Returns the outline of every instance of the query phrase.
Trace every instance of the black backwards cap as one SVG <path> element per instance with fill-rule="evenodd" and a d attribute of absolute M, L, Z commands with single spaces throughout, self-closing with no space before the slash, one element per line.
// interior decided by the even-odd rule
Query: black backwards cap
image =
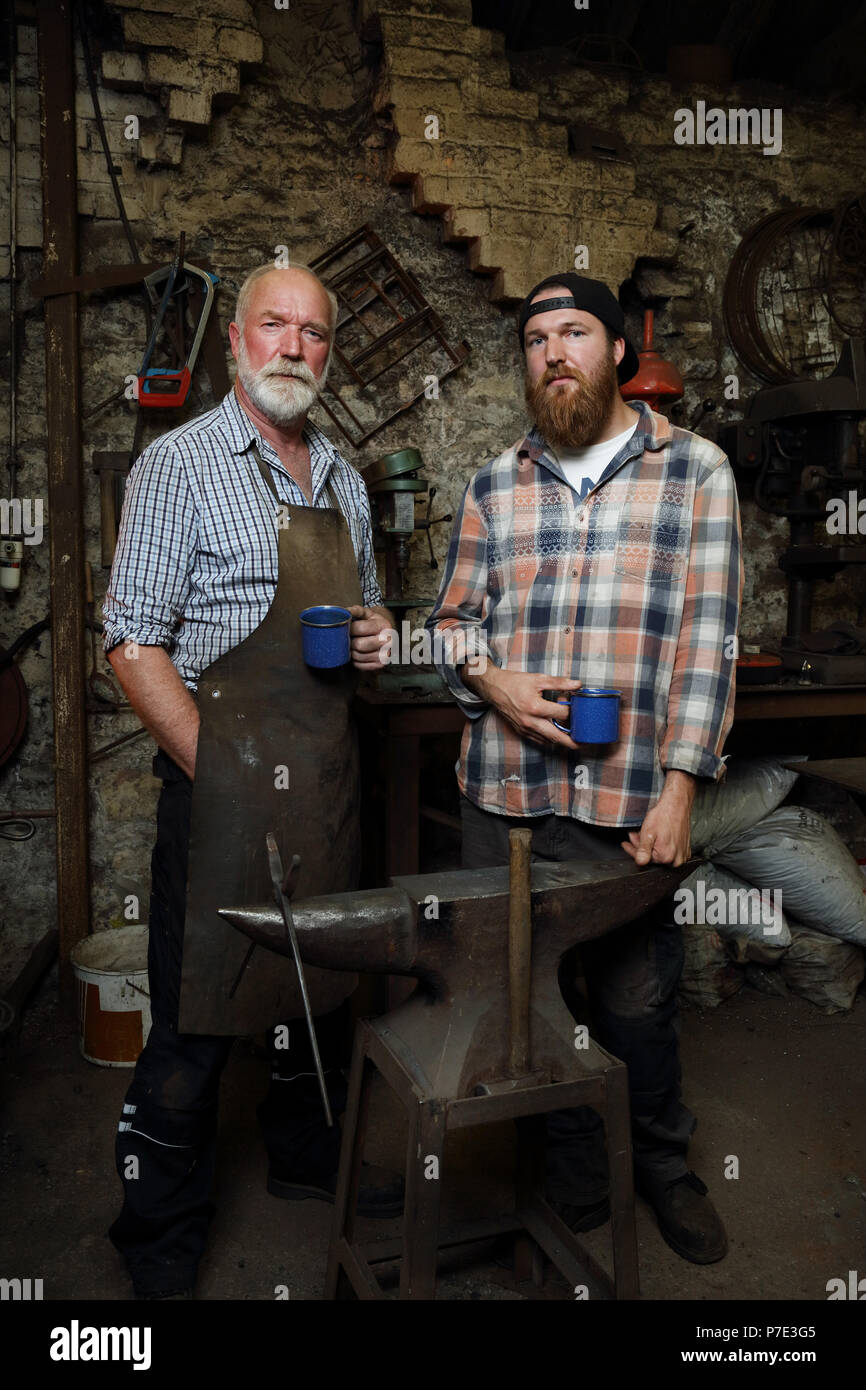
<path fill-rule="evenodd" d="M 518 319 L 518 333 L 521 350 L 524 346 L 524 329 L 527 322 L 535 315 L 563 308 L 579 309 L 592 314 L 613 331 L 616 336 L 625 339 L 625 353 L 617 369 L 618 380 L 622 384 L 635 376 L 640 368 L 638 355 L 626 336 L 623 311 L 614 295 L 603 282 L 569 272 L 547 276 L 532 289 L 521 304 Z M 558 295 L 531 303 L 540 290 L 553 285 L 568 287 L 568 296 Z"/>

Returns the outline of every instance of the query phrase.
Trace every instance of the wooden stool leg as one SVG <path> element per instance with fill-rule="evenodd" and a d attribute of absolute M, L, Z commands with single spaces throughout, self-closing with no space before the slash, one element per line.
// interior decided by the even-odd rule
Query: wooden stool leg
<path fill-rule="evenodd" d="M 430 1098 L 410 1105 L 406 1171 L 406 1186 L 400 1285 L 400 1299 L 435 1300 L 436 1287 L 441 1191 L 441 1173 L 447 1113 L 446 1104 L 441 1100 Z M 425 1172 L 435 1172 L 435 1176 L 425 1176 Z"/>
<path fill-rule="evenodd" d="M 324 1294 L 326 1301 L 338 1297 L 338 1286 L 343 1287 L 348 1282 L 343 1274 L 340 1253 L 340 1243 L 353 1241 L 360 1180 L 361 1164 L 365 1142 L 373 1068 L 367 1054 L 368 1026 L 364 1020 L 359 1020 L 356 1029 L 348 1087 L 348 1096 L 341 1144 L 339 1168 Z"/>
<path fill-rule="evenodd" d="M 620 1064 L 607 1070 L 605 1078 L 606 1093 L 605 1124 L 610 1175 L 611 1223 L 616 1299 L 635 1299 L 639 1297 L 639 1276 L 634 1207 L 634 1195 L 630 1124 L 630 1102 L 626 1067 Z"/>
<path fill-rule="evenodd" d="M 524 1116 L 517 1120 L 516 1203 L 519 1212 L 533 1194 L 544 1195 L 546 1140 L 546 1115 Z M 514 1252 L 514 1279 L 519 1283 L 531 1278 L 537 1287 L 543 1286 L 544 1272 L 543 1255 L 536 1241 L 524 1230 L 515 1237 Z"/>

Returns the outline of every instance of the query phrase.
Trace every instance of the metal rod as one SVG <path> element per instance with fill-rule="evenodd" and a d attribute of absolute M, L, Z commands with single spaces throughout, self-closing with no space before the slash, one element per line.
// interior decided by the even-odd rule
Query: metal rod
<path fill-rule="evenodd" d="M 510 1076 L 517 1077 L 525 1075 L 529 1070 L 529 1009 L 531 974 L 531 853 L 532 831 L 528 828 L 509 831 L 509 934 L 508 938 L 510 1019 Z"/>
<path fill-rule="evenodd" d="M 333 1127 L 334 1122 L 330 1106 L 309 999 L 304 971 L 290 906 L 283 887 L 285 881 L 275 836 L 268 832 L 266 839 L 272 882 L 276 901 L 281 911 L 295 962 L 304 1009 L 327 1125 Z M 299 856 L 293 856 L 292 867 L 296 868 L 300 862 Z"/>
<path fill-rule="evenodd" d="M 427 334 L 410 344 L 404 351 L 397 356 L 392 358 L 377 371 L 368 376 L 366 382 L 368 386 L 387 372 L 395 367 L 409 355 L 425 345 L 430 339 L 438 336 L 432 328 Z"/>
<path fill-rule="evenodd" d="M 143 727 L 124 735 L 94 751 L 89 757 L 88 761 L 91 765 L 96 762 L 101 760 L 118 748 L 146 734 L 147 730 Z"/>
<path fill-rule="evenodd" d="M 256 944 L 254 941 L 249 947 L 244 957 L 243 961 L 237 974 L 229 991 L 229 998 L 234 998 L 235 994 L 255 949 Z"/>
<path fill-rule="evenodd" d="M 83 417 L 83 421 L 89 421 L 102 411 L 105 407 L 124 396 L 126 389 L 126 385 L 124 384 L 89 410 Z"/>
<path fill-rule="evenodd" d="M 410 331 L 417 326 L 426 326 L 432 309 L 428 306 L 416 310 L 411 316 L 401 319 L 377 337 L 375 341 L 362 349 L 351 359 L 356 368 L 361 365 L 380 350 Z"/>

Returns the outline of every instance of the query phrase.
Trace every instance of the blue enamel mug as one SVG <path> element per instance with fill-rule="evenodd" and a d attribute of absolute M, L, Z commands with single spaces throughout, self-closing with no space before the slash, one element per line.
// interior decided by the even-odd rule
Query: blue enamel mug
<path fill-rule="evenodd" d="M 606 743 L 616 741 L 619 736 L 619 704 L 622 694 L 619 690 L 604 688 L 584 688 L 565 699 L 560 699 L 556 702 L 570 706 L 570 725 L 565 726 L 553 720 L 555 727 L 568 734 L 577 743 Z"/>
<path fill-rule="evenodd" d="M 311 667 L 324 669 L 338 667 L 349 662 L 351 654 L 351 641 L 350 632 L 351 614 L 346 608 L 332 605 L 310 607 L 301 613 L 303 656 L 305 663 Z"/>

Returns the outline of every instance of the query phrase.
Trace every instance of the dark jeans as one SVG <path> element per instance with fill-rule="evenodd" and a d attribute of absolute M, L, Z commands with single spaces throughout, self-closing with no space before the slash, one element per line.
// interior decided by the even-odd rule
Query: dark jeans
<path fill-rule="evenodd" d="M 154 760 L 154 774 L 164 779 L 157 813 L 157 841 L 153 852 L 148 965 L 153 1023 L 126 1096 L 116 1140 L 116 1166 L 124 1188 L 123 1209 L 108 1234 L 127 1262 L 137 1294 L 167 1292 L 193 1285 L 214 1209 L 210 1196 L 215 1167 L 219 1080 L 234 1041 L 232 1037 L 183 1034 L 177 1031 L 192 783 L 162 750 Z M 266 1035 L 272 1071 L 269 1089 L 257 1112 L 273 1169 L 301 1180 L 337 1170 L 340 1129 L 326 1129 L 306 1024 L 302 1019 L 289 1022 L 288 1048 L 276 1048 L 276 1032 Z M 347 1004 L 317 1020 L 317 1035 L 334 1115 L 345 1109 L 345 1083 L 340 1069 L 348 1061 L 348 1008 Z"/>
<path fill-rule="evenodd" d="M 687 1144 L 697 1121 L 681 1101 L 676 992 L 683 961 L 681 929 L 673 924 L 670 899 L 650 913 L 579 948 L 595 1039 L 628 1066 L 634 1164 L 667 1181 L 686 1173 Z M 508 817 L 482 810 L 461 794 L 464 868 L 485 868 L 509 862 L 508 830 L 523 827 L 532 829 L 532 860 L 627 860 L 620 843 L 628 837 L 624 829 L 586 826 L 566 816 Z M 593 1204 L 607 1193 L 608 1169 L 602 1122 L 595 1110 L 585 1106 L 548 1115 L 547 1195 L 576 1205 Z M 576 1019 L 582 1003 L 568 969 L 559 976 L 564 998 Z"/>

